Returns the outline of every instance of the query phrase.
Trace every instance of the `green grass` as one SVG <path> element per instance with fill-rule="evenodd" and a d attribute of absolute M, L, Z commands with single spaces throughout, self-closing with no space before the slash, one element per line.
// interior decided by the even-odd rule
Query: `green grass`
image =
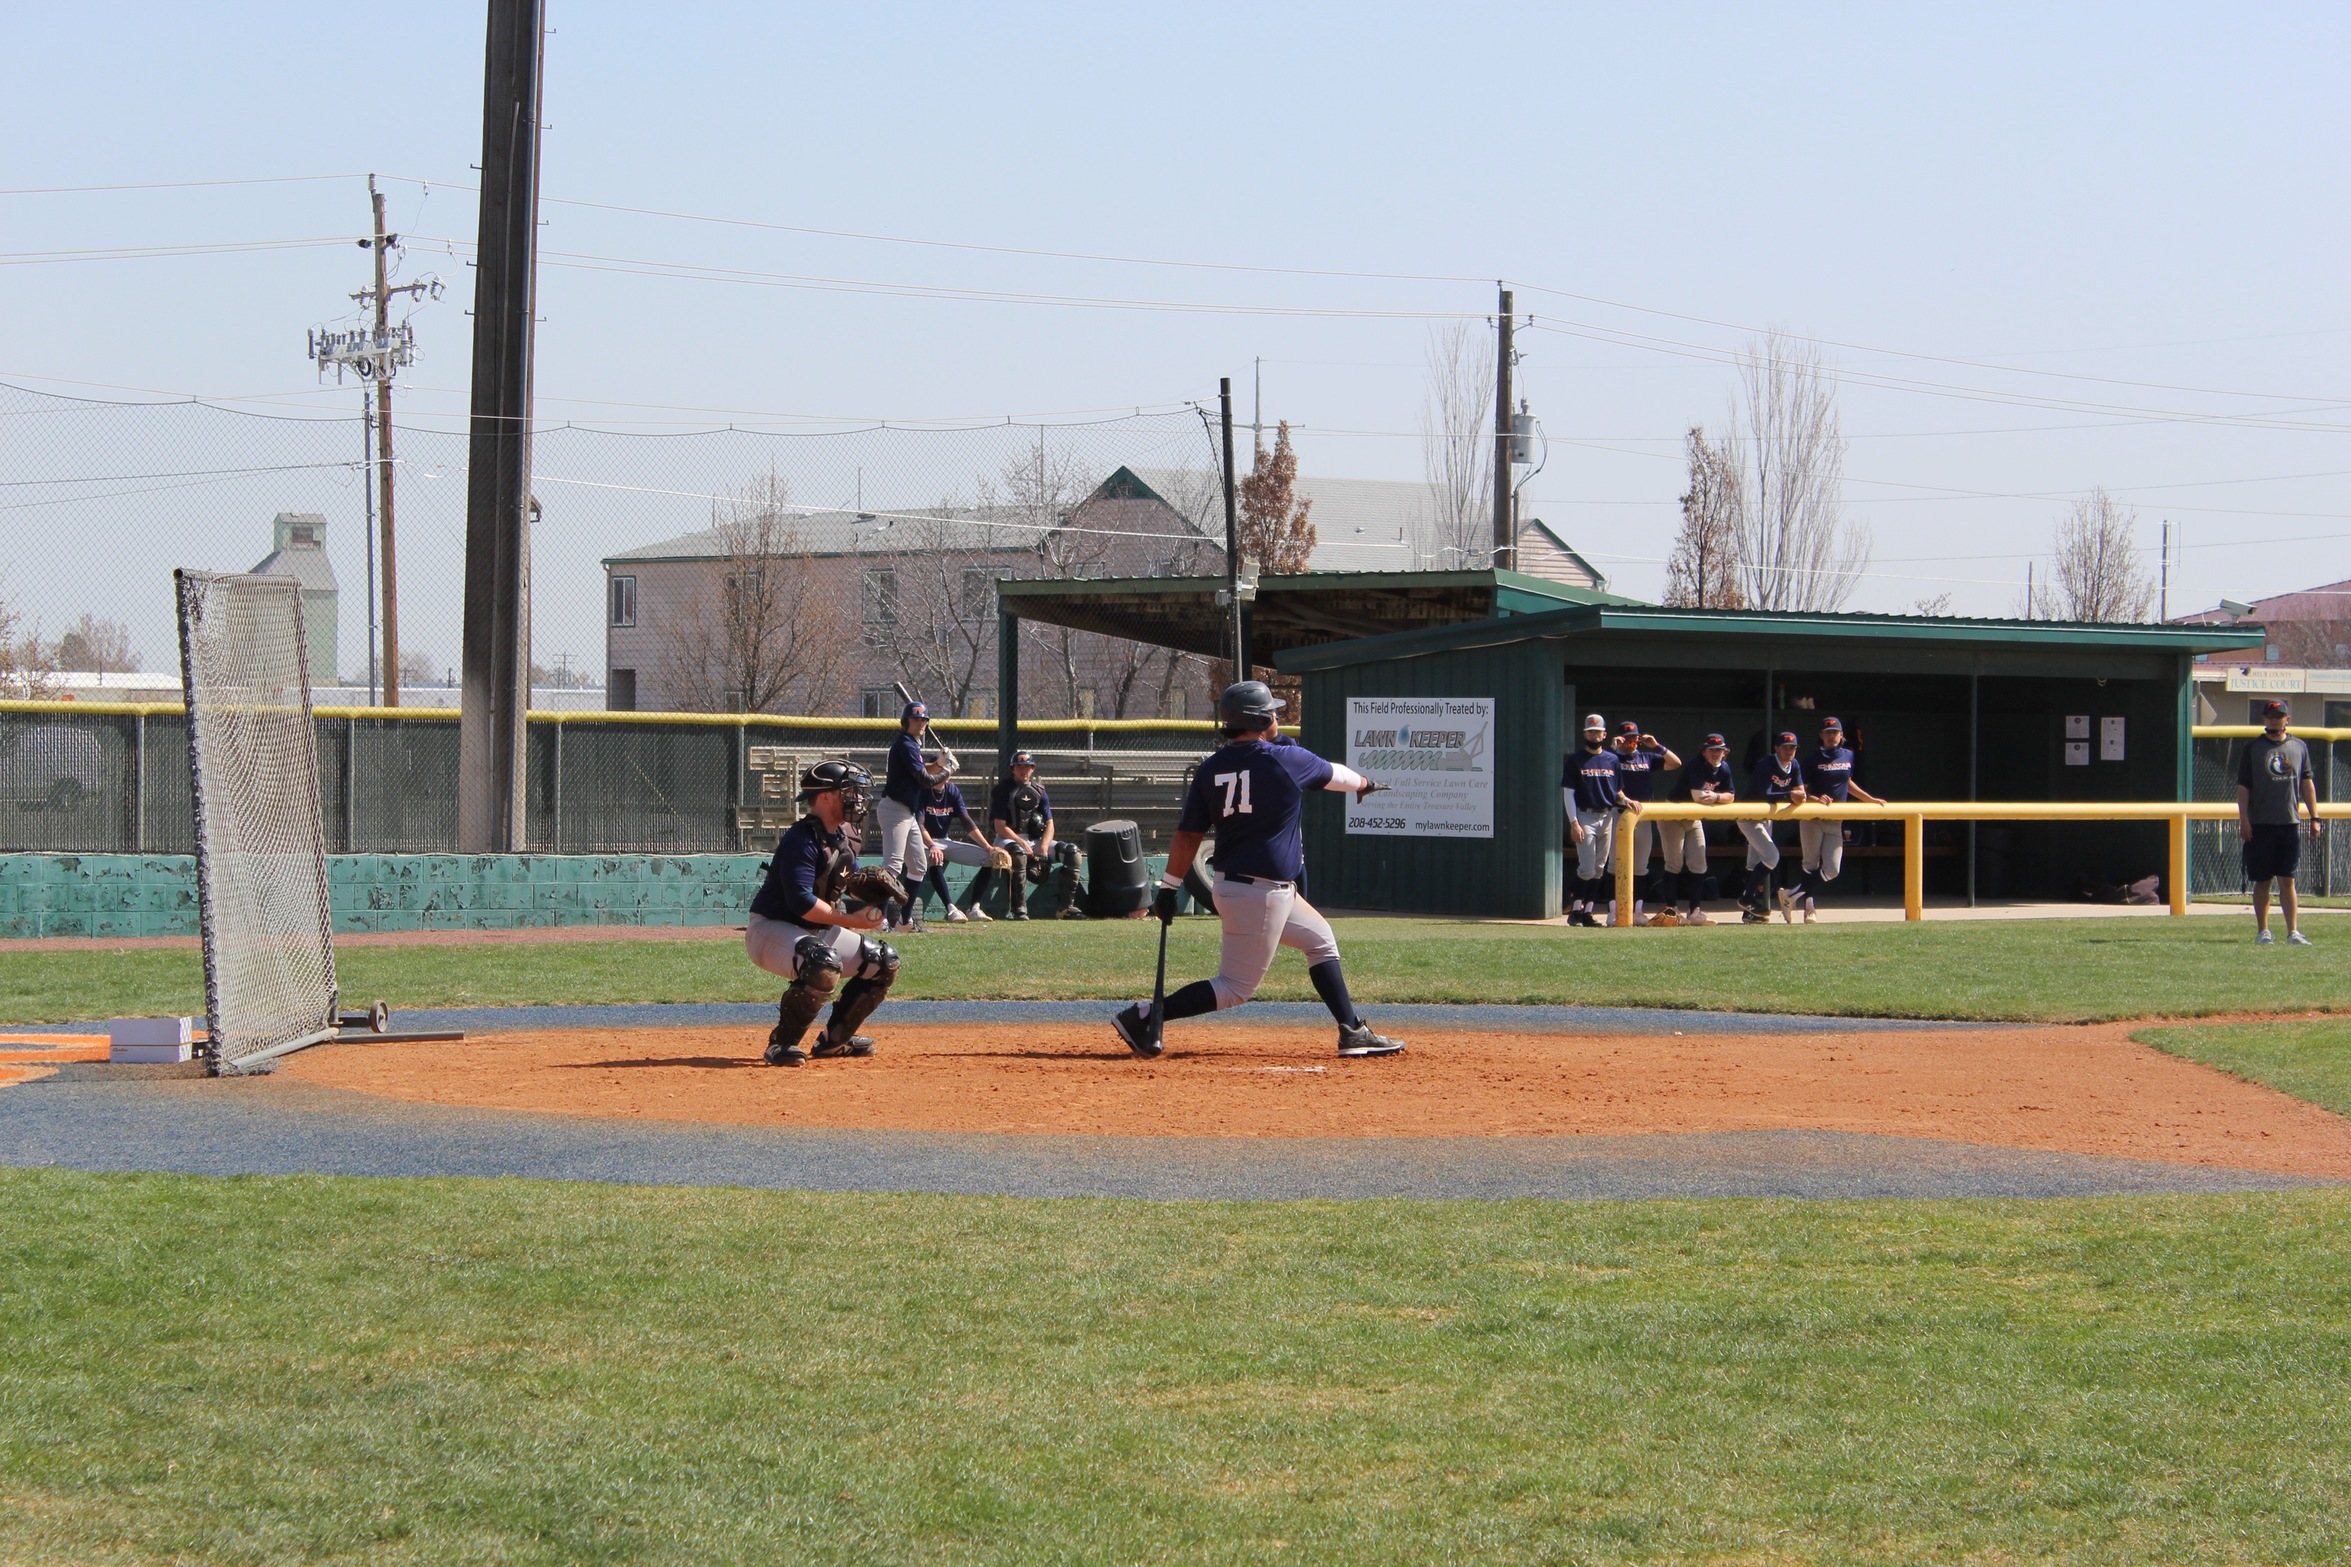
<path fill-rule="evenodd" d="M 12 1171 L 0 1187 L 0 1559 L 12 1562 L 1425 1562 L 2339 1562 L 2351 1536 L 2351 1193 L 2019 1203 L 1179 1204 L 812 1195 L 505 1182 L 205 1179 Z"/>
<path fill-rule="evenodd" d="M 1556 928 L 1368 918 L 1336 921 L 1354 993 L 1360 1001 L 1548 1002 L 1917 1017 L 2067 1021 L 2351 1007 L 2351 927 L 2339 937 L 2320 927 L 2316 949 L 2253 949 L 2247 922 L 2211 918 L 1940 922 L 1701 931 L 1572 931 Z M 385 997 L 396 1006 L 772 999 L 776 982 L 749 966 L 736 942 L 617 942 L 461 947 L 347 947 L 337 955 L 344 996 L 353 1002 Z M 1137 921 L 950 929 L 910 939 L 897 995 L 911 998 L 1128 999 L 1149 992 L 1155 928 Z M 201 1010 L 200 964 L 194 951 L 103 948 L 0 954 L 0 1021 L 71 1021 Z M 1179 920 L 1170 945 L 1171 981 L 1210 973 L 1216 965 L 1217 926 L 1205 917 Z M 1310 999 L 1302 964 L 1284 953 L 1263 993 L 1271 999 Z"/>
<path fill-rule="evenodd" d="M 2344 1116 L 2351 1116 L 2351 1019 L 2274 1020 L 2255 1023 L 2140 1030 L 2134 1037 L 2155 1047 L 2262 1084 Z"/>

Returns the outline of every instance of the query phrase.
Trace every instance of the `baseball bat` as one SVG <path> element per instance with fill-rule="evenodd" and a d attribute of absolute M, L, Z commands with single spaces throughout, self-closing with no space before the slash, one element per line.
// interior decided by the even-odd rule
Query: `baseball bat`
<path fill-rule="evenodd" d="M 960 772 L 960 761 L 942 737 L 937 737 L 935 730 L 933 733 L 941 763 L 950 774 Z M 903 681 L 893 681 L 893 687 L 904 703 L 913 704 L 918 700 Z"/>

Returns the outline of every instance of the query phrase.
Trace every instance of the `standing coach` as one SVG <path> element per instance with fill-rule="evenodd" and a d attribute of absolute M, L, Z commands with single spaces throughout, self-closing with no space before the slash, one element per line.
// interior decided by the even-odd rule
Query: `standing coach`
<path fill-rule="evenodd" d="M 2267 924 L 2271 881 L 2277 881 L 2289 945 L 2310 946 L 2310 940 L 2298 929 L 2298 872 L 2301 812 L 2307 808 L 2313 840 L 2319 839 L 2324 831 L 2306 742 L 2287 733 L 2289 707 L 2281 700 L 2262 704 L 2263 734 L 2247 742 L 2237 760 L 2236 798 L 2245 877 L 2252 883 L 2257 944 L 2274 943 Z"/>

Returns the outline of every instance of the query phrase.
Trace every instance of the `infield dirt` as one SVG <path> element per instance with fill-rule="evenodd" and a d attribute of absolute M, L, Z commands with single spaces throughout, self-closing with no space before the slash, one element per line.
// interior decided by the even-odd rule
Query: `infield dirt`
<path fill-rule="evenodd" d="M 420 1102 L 596 1116 L 786 1127 L 1045 1134 L 1284 1137 L 1609 1135 L 1798 1129 L 1865 1133 L 2351 1179 L 2351 1122 L 2274 1091 L 2133 1042 L 2129 1025 L 1757 1035 L 1586 1035 L 1427 1031 L 1399 1058 L 1340 1061 L 1327 1028 L 1225 1024 L 1171 1032 L 1169 1054 L 1154 1063 L 1134 1060 L 1103 1026 L 1012 1024 L 890 1026 L 882 1016 L 876 1057 L 781 1070 L 760 1064 L 763 1031 L 733 1027 L 502 1033 L 447 1047 L 345 1044 L 314 1048 L 282 1064 L 287 1076 L 358 1092 Z"/>

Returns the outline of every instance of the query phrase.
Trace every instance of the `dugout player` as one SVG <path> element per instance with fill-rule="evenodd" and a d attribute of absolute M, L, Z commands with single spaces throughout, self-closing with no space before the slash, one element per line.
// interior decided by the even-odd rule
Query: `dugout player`
<path fill-rule="evenodd" d="M 1741 923 L 1767 923 L 1773 902 L 1775 873 L 1782 862 L 1781 850 L 1774 838 L 1774 822 L 1741 820 L 1738 825 L 1747 843 L 1746 867 L 1748 875 Z M 1751 776 L 1750 794 L 1768 805 L 1801 804 L 1804 798 L 1803 769 L 1797 757 L 1799 739 L 1793 732 L 1780 732 L 1772 751 L 1758 760 Z M 1782 888 L 1778 904 L 1785 922 L 1793 924 L 1793 904 Z"/>
<path fill-rule="evenodd" d="M 901 961 L 894 948 L 866 934 L 883 923 L 880 907 L 844 908 L 840 899 L 857 857 L 857 839 L 847 830 L 863 819 L 870 774 L 855 764 L 827 760 L 807 769 L 800 786 L 809 812 L 782 834 L 761 888 L 749 908 L 746 951 L 757 967 L 791 979 L 763 1057 L 769 1065 L 801 1066 L 814 1057 L 867 1057 L 874 1053 L 874 1040 L 855 1031 L 886 997 Z M 803 1036 L 829 1000 L 833 1011 L 812 1052 L 802 1047 Z"/>
<path fill-rule="evenodd" d="M 1708 868 L 1705 824 L 1699 820 L 1655 823 L 1664 856 L 1665 873 L 1673 879 L 1674 889 L 1682 906 L 1684 924 L 1703 925 L 1712 923 L 1704 908 L 1704 884 Z M 1736 803 L 1736 776 L 1727 761 L 1727 742 L 1721 733 L 1705 735 L 1698 759 L 1683 770 L 1678 793 L 1682 800 L 1700 806 Z"/>
<path fill-rule="evenodd" d="M 1608 743 L 1606 720 L 1596 713 L 1585 716 L 1581 751 L 1568 757 L 1563 768 L 1562 795 L 1577 859 L 1574 891 L 1569 901 L 1569 925 L 1589 927 L 1600 924 L 1593 911 L 1604 895 L 1605 872 L 1611 861 L 1620 810 L 1638 816 L 1639 806 L 1625 798 L 1619 787 L 1620 756 Z"/>
<path fill-rule="evenodd" d="M 1845 803 L 1851 800 L 1880 805 L 1887 803 L 1854 781 L 1855 752 L 1845 747 L 1842 720 L 1829 716 L 1820 727 L 1820 748 L 1803 760 L 1803 803 Z M 1805 923 L 1815 923 L 1817 899 L 1826 895 L 1826 885 L 1842 872 L 1844 823 L 1837 820 L 1804 820 L 1799 823 L 1802 904 Z M 1793 895 L 1784 887 L 1780 895 L 1784 913 L 1788 910 Z"/>
<path fill-rule="evenodd" d="M 884 867 L 899 877 L 909 890 L 908 903 L 889 922 L 920 933 L 919 883 L 929 868 L 928 842 L 922 824 L 921 809 L 928 784 L 920 742 L 928 724 L 927 707 L 911 700 L 902 708 L 899 731 L 888 751 L 883 794 L 878 811 L 881 840 L 879 847 Z"/>
<path fill-rule="evenodd" d="M 1618 789 L 1624 797 L 1643 807 L 1654 798 L 1662 772 L 1681 770 L 1682 759 L 1631 719 L 1621 722 L 1615 744 L 1618 761 Z M 1641 922 L 1653 844 L 1660 830 L 1656 825 L 1636 818 L 1628 833 L 1620 834 L 1619 849 L 1629 840 L 1635 879 L 1634 921 Z M 1612 897 L 1609 923 L 1615 922 Z M 1665 870 L 1671 875 L 1675 867 L 1669 862 Z"/>
<path fill-rule="evenodd" d="M 1075 907 L 1081 853 L 1074 843 L 1057 842 L 1051 802 L 1044 786 L 1036 781 L 1036 765 L 1032 753 L 1022 749 L 1013 754 L 1007 776 L 997 782 L 990 801 L 990 832 L 995 845 L 1009 854 L 1008 918 L 1026 921 L 1029 883 L 1042 883 L 1048 874 L 1058 870 L 1055 917 L 1067 920 L 1085 917 Z M 975 885 L 985 882 L 991 872 L 983 870 Z M 974 904 L 985 887 L 972 895 Z"/>
<path fill-rule="evenodd" d="M 2257 944 L 2274 944 L 2267 922 L 2271 881 L 2278 885 L 2289 945 L 2310 946 L 2309 938 L 2299 930 L 2296 876 L 2300 851 L 2299 823 L 2302 811 L 2307 808 L 2311 835 L 2317 841 L 2324 831 L 2306 742 L 2287 733 L 2289 710 L 2284 701 L 2271 700 L 2261 706 L 2264 733 L 2245 744 L 2238 757 L 2236 796 L 2245 877 L 2252 883 Z"/>
<path fill-rule="evenodd" d="M 1215 978 L 1187 984 L 1166 998 L 1164 1018 L 1176 1021 L 1242 1005 L 1253 996 L 1281 945 L 1297 949 L 1305 956 L 1310 980 L 1339 1027 L 1338 1053 L 1345 1058 L 1401 1053 L 1404 1043 L 1375 1033 L 1356 1012 L 1347 989 L 1333 930 L 1299 891 L 1304 862 L 1300 822 L 1304 793 L 1316 789 L 1364 794 L 1369 781 L 1342 765 L 1329 762 L 1280 735 L 1278 714 L 1284 703 L 1260 680 L 1232 684 L 1219 697 L 1217 713 L 1227 743 L 1197 766 L 1153 901 L 1153 911 L 1164 924 L 1173 922 L 1180 890 L 1206 835 L 1214 833 L 1215 907 L 1222 929 L 1221 963 Z M 1116 1014 L 1112 1026 L 1134 1054 L 1150 1059 L 1162 1053 L 1163 1041 L 1151 1035 L 1147 1003 L 1136 1003 Z"/>
<path fill-rule="evenodd" d="M 926 764 L 926 789 L 920 814 L 928 846 L 928 864 L 922 887 L 912 889 L 918 916 L 924 905 L 926 891 L 935 891 L 944 907 L 944 918 L 950 923 L 962 923 L 973 917 L 983 922 L 990 918 L 977 906 L 977 894 L 986 890 L 983 880 L 975 876 L 969 909 L 958 907 L 950 894 L 942 869 L 947 862 L 980 867 L 984 876 L 991 863 L 986 837 L 971 815 L 958 785 L 953 780 L 953 771 L 942 758 Z"/>

